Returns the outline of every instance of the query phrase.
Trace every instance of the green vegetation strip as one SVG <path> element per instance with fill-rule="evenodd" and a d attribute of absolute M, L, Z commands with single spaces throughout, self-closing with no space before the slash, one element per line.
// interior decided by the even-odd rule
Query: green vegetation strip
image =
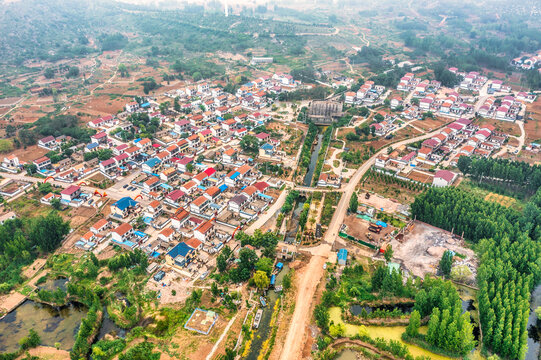
<path fill-rule="evenodd" d="M 479 286 L 479 311 L 483 334 L 483 340 L 485 347 L 504 357 L 523 359 L 527 348 L 527 331 L 526 326 L 530 309 L 529 304 L 531 291 L 541 278 L 540 258 L 541 254 L 540 230 L 541 226 L 541 190 L 538 190 L 525 207 L 529 210 L 521 213 L 513 209 L 479 199 L 474 195 L 455 188 L 431 189 L 417 197 L 411 207 L 412 215 L 418 219 L 447 230 L 452 230 L 456 233 L 463 233 L 465 238 L 475 243 L 478 255 L 481 260 L 477 278 Z"/>

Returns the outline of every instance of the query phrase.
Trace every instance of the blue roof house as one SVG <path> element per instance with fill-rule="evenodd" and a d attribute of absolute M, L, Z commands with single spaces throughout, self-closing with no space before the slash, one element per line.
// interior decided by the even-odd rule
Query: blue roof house
<path fill-rule="evenodd" d="M 346 265 L 347 261 L 348 250 L 347 252 L 347 250 L 343 248 L 338 251 L 338 264 L 341 265 Z"/>
<path fill-rule="evenodd" d="M 120 218 L 124 218 L 129 215 L 132 210 L 138 207 L 138 202 L 134 200 L 130 197 L 124 197 L 119 200 L 111 205 L 111 212 L 114 217 Z"/>
<path fill-rule="evenodd" d="M 174 266 L 178 268 L 182 268 L 186 265 L 191 261 L 195 254 L 195 250 L 186 244 L 187 243 L 182 242 L 177 245 L 169 251 L 166 255 L 166 263 L 171 266 Z"/>
<path fill-rule="evenodd" d="M 143 171 L 149 173 L 155 173 L 161 163 L 161 160 L 155 157 L 153 157 L 143 163 L 142 168 Z"/>

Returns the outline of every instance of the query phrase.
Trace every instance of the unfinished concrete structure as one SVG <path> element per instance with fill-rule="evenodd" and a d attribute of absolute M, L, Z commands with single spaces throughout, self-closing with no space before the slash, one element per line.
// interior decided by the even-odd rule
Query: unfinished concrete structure
<path fill-rule="evenodd" d="M 312 121 L 315 125 L 325 125 L 330 124 L 338 120 L 343 114 L 342 109 L 343 105 L 341 102 L 327 101 L 312 101 L 309 107 L 308 115 L 308 119 Z"/>

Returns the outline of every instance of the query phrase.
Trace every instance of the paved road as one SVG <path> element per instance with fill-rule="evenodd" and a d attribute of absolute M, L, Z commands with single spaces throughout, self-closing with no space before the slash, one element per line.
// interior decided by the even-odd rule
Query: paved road
<path fill-rule="evenodd" d="M 307 326 L 311 317 L 312 302 L 315 294 L 316 289 L 324 274 L 323 264 L 327 261 L 333 252 L 334 243 L 341 225 L 343 223 L 349 204 L 350 199 L 357 185 L 362 177 L 371 167 L 378 155 L 385 154 L 390 146 L 397 147 L 429 138 L 439 133 L 441 129 L 438 129 L 432 132 L 410 139 L 403 140 L 383 148 L 375 154 L 357 170 L 349 182 L 343 189 L 343 193 L 321 245 L 310 249 L 312 256 L 308 264 L 299 274 L 299 284 L 297 292 L 296 306 L 280 358 L 280 360 L 302 359 L 302 348 L 305 342 L 304 338 Z"/>

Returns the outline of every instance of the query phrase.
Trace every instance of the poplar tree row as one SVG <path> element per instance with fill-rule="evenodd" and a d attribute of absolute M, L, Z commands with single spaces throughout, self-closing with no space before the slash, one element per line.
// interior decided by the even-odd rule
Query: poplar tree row
<path fill-rule="evenodd" d="M 526 327 L 529 313 L 530 294 L 534 285 L 539 282 L 541 274 L 541 244 L 540 240 L 541 208 L 541 189 L 532 197 L 522 213 L 478 198 L 474 195 L 455 188 L 431 189 L 417 197 L 411 208 L 414 216 L 418 219 L 447 230 L 454 229 L 455 233 L 463 234 L 466 239 L 478 244 L 477 249 L 480 261 L 477 278 L 479 286 L 479 310 L 484 342 L 487 347 L 499 355 L 513 359 L 523 359 L 527 349 L 527 331 Z"/>

